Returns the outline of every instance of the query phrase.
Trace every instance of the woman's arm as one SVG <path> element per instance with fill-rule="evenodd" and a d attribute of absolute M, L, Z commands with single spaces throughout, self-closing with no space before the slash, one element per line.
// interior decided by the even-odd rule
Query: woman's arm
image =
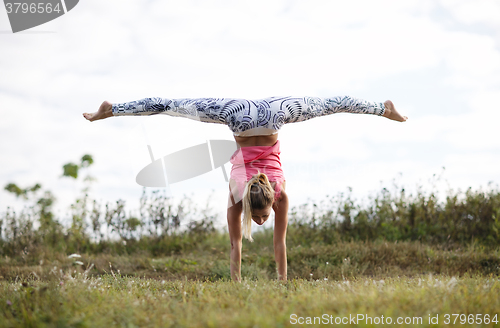
<path fill-rule="evenodd" d="M 231 245 L 230 258 L 230 268 L 231 276 L 234 281 L 241 282 L 241 261 L 242 239 L 241 224 L 242 202 L 239 202 L 234 205 L 234 198 L 230 192 L 230 201 L 227 213 L 228 228 L 229 232 Z"/>
<path fill-rule="evenodd" d="M 281 192 L 281 196 L 279 200 L 273 204 L 273 209 L 275 212 L 274 243 L 275 260 L 277 264 L 278 274 L 278 280 L 287 280 L 287 266 L 286 243 L 286 233 L 288 221 L 288 198 L 283 188 Z"/>

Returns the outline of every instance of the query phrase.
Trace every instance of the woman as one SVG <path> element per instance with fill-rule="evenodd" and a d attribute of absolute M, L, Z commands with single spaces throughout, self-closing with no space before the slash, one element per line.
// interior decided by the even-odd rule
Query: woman
<path fill-rule="evenodd" d="M 328 98 L 304 97 L 274 97 L 256 100 L 225 98 L 174 99 L 158 98 L 147 98 L 126 103 L 114 104 L 104 101 L 97 112 L 82 114 L 87 120 L 92 121 L 114 116 L 167 114 L 173 116 L 180 116 L 204 122 L 224 124 L 228 125 L 239 148 L 230 159 L 233 167 L 231 172 L 229 202 L 227 216 L 231 245 L 230 264 L 231 276 L 234 281 L 241 281 L 241 260 L 242 234 L 251 241 L 251 219 L 260 226 L 268 219 L 272 208 L 275 213 L 274 242 L 274 250 L 279 280 L 287 280 L 286 239 L 288 200 L 285 190 L 285 179 L 281 168 L 278 135 L 278 131 L 284 124 L 303 121 L 316 117 L 342 112 L 369 114 L 387 117 L 392 120 L 403 122 L 407 120 L 407 116 L 401 116 L 389 100 L 384 103 L 371 102 L 347 96 Z M 243 222 L 240 220 L 243 212 Z"/>

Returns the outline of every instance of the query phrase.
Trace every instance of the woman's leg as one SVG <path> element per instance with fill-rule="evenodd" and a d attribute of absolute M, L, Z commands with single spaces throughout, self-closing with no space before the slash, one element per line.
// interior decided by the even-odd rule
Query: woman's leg
<path fill-rule="evenodd" d="M 287 100 L 281 107 L 287 107 L 285 123 L 298 122 L 308 120 L 315 117 L 328 115 L 336 113 L 345 113 L 368 114 L 383 116 L 393 120 L 404 122 L 407 118 L 400 115 L 396 110 L 392 102 L 389 100 L 384 103 L 369 101 L 349 96 L 336 96 L 338 97 L 326 98 L 308 97 L 291 99 Z"/>
<path fill-rule="evenodd" d="M 305 121 L 315 117 L 323 116 L 338 113 L 346 113 L 369 114 L 383 116 L 396 121 L 404 121 L 408 118 L 400 115 L 396 110 L 392 102 L 387 100 L 385 103 L 368 101 L 348 96 L 338 96 L 336 97 L 328 98 L 308 97 L 283 99 L 279 105 L 285 114 L 285 123 L 289 123 Z"/>
<path fill-rule="evenodd" d="M 154 98 L 145 98 L 140 100 L 121 103 L 115 103 L 103 102 L 97 113 L 91 114 L 85 113 L 84 117 L 92 121 L 113 116 L 139 116 L 146 115 L 165 114 L 173 116 L 179 116 L 206 122 L 226 124 L 226 120 L 234 106 L 231 105 L 236 101 L 233 99 L 211 98 L 183 99 L 173 99 L 153 97 Z"/>
<path fill-rule="evenodd" d="M 257 127 L 258 127 L 258 115 L 257 104 L 253 101 L 244 99 L 224 98 L 207 98 L 171 99 L 154 97 L 156 98 L 145 98 L 140 100 L 123 103 L 114 103 L 104 102 L 98 112 L 92 114 L 86 113 L 83 114 L 86 119 L 92 121 L 113 116 L 126 116 L 149 115 L 164 114 L 172 116 L 179 116 L 203 122 L 215 123 L 228 125 L 231 131 L 238 133 Z"/>

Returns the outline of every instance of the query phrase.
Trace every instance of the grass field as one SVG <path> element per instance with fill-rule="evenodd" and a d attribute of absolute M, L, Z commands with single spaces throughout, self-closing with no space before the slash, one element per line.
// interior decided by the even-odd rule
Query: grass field
<path fill-rule="evenodd" d="M 500 190 L 449 193 L 445 203 L 439 203 L 435 194 L 407 195 L 405 189 L 398 187 L 392 192 L 385 188 L 366 205 L 359 204 L 347 194 L 290 209 L 287 236 L 288 282 L 276 282 L 272 226 L 254 234 L 254 243 L 243 241 L 242 268 L 243 283 L 231 282 L 229 264 L 230 244 L 228 234 L 214 229 L 215 216 L 207 209 L 198 209 L 186 198 L 175 211 L 175 202 L 156 193 L 142 195 L 139 216 L 128 214 L 122 201 L 102 207 L 86 195 L 75 201 L 70 224 L 63 225 L 51 208 L 55 198 L 49 191 L 38 197 L 39 184 L 24 189 L 10 183 L 4 188 L 32 205 L 19 212 L 9 209 L 0 215 L 0 327 L 240 327 L 343 326 L 369 327 L 394 326 L 429 327 L 500 326 Z M 91 162 L 91 158 L 83 156 L 82 164 Z M 65 169 L 79 167 L 67 164 Z M 76 171 L 67 173 L 76 178 Z"/>
<path fill-rule="evenodd" d="M 2 311 L 1 327 L 252 327 L 264 327 L 342 325 L 365 327 L 390 325 L 419 327 L 474 326 L 498 326 L 500 310 L 500 282 L 498 278 L 474 276 L 461 278 L 429 275 L 410 278 L 406 277 L 382 279 L 362 278 L 336 281 L 321 279 L 294 279 L 284 283 L 267 280 L 245 280 L 240 284 L 227 281 L 215 281 L 177 280 L 171 281 L 125 277 L 115 274 L 91 279 L 82 274 L 48 282 L 32 281 L 0 283 Z"/>
<path fill-rule="evenodd" d="M 366 327 L 385 326 L 391 321 L 391 326 L 436 327 L 459 326 L 498 326 L 500 308 L 499 249 L 471 245 L 460 247 L 431 246 L 417 242 L 341 242 L 331 245 L 313 244 L 305 247 L 291 243 L 289 247 L 289 280 L 285 283 L 277 282 L 272 251 L 271 230 L 256 234 L 254 243 L 245 243 L 243 250 L 242 274 L 244 278 L 240 285 L 229 280 L 229 243 L 225 234 L 216 234 L 189 251 L 158 257 L 137 253 L 127 255 L 105 254 L 84 254 L 80 257 L 70 257 L 62 253 L 45 253 L 37 260 L 31 254 L 16 258 L 0 257 L 0 281 L 1 327 L 265 327 L 338 325 Z"/>

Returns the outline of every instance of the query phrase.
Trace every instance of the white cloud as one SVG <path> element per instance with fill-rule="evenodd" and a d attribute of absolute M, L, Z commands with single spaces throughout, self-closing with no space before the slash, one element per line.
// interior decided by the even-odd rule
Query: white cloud
<path fill-rule="evenodd" d="M 477 23 L 482 24 L 486 24 L 494 27 L 500 25 L 500 2 L 493 0 L 441 0 L 441 4 L 450 12 L 452 16 L 460 22 L 469 25 Z"/>

